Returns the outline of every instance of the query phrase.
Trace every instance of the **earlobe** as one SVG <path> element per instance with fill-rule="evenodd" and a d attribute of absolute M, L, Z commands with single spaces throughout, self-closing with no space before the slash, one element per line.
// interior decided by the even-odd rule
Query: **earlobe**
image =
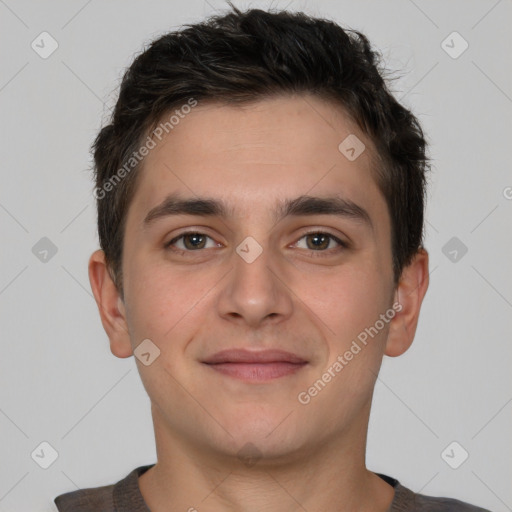
<path fill-rule="evenodd" d="M 390 327 L 386 344 L 385 355 L 395 357 L 404 353 L 411 345 L 415 335 L 422 303 L 424 297 L 428 288 L 429 281 L 428 262 L 428 252 L 424 249 L 419 249 L 411 263 L 403 269 L 401 277 L 395 293 L 395 302 L 400 305 L 397 309 L 397 313 L 390 323 Z"/>
<path fill-rule="evenodd" d="M 102 324 L 109 338 L 111 351 L 115 355 L 120 358 L 125 358 L 133 355 L 126 319 L 125 306 L 113 281 L 108 271 L 105 258 L 105 253 L 101 250 L 97 250 L 90 256 L 88 268 L 90 284 L 97 304 Z"/>

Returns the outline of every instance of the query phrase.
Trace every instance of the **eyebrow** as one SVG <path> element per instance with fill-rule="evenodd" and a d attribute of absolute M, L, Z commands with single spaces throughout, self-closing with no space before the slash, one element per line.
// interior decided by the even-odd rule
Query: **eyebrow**
<path fill-rule="evenodd" d="M 370 216 L 366 210 L 352 201 L 338 196 L 322 197 L 303 195 L 293 199 L 279 200 L 273 212 L 273 218 L 276 223 L 285 218 L 291 216 L 331 215 L 350 219 L 365 224 L 373 230 L 373 226 Z M 183 198 L 175 194 L 170 194 L 163 201 L 148 212 L 143 222 L 143 227 L 147 228 L 157 220 L 168 216 L 185 215 L 215 217 L 227 218 L 233 215 L 233 209 L 221 200 L 206 198 Z"/>

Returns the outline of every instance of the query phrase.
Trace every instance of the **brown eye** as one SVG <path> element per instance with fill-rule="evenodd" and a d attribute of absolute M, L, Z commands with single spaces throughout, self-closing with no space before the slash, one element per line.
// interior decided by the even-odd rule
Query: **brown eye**
<path fill-rule="evenodd" d="M 318 252 L 325 252 L 329 249 L 347 248 L 347 244 L 342 241 L 338 238 L 328 233 L 320 232 L 312 232 L 306 234 L 297 242 L 297 246 L 300 248 L 306 249 Z M 300 242 L 305 239 L 305 244 Z"/>
<path fill-rule="evenodd" d="M 204 234 L 196 232 L 187 232 L 182 234 L 168 242 L 165 247 L 179 251 L 195 251 L 216 246 L 212 238 Z M 209 241 L 211 241 L 209 247 L 207 245 Z"/>
<path fill-rule="evenodd" d="M 206 238 L 208 237 L 202 235 L 198 233 L 194 233 L 192 234 L 187 234 L 183 236 L 183 241 L 186 248 L 191 250 L 198 249 L 203 249 L 206 244 Z"/>
<path fill-rule="evenodd" d="M 311 234 L 306 236 L 307 244 L 308 248 L 313 250 L 318 249 L 328 249 L 331 237 L 320 233 L 316 234 Z"/>

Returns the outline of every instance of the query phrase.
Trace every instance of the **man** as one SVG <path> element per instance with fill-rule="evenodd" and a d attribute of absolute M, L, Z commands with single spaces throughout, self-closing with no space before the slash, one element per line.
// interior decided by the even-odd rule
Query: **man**
<path fill-rule="evenodd" d="M 399 356 L 412 344 L 428 279 L 428 255 L 422 245 L 425 180 L 428 163 L 425 139 L 416 118 L 390 95 L 378 69 L 378 58 L 363 35 L 301 13 L 244 11 L 234 11 L 161 37 L 137 57 L 125 74 L 111 123 L 100 131 L 94 145 L 98 229 L 101 248 L 89 260 L 90 281 L 113 354 L 122 358 L 135 355 L 142 381 L 151 401 L 158 461 L 135 469 L 117 484 L 71 492 L 54 499 L 60 511 L 302 511 L 483 511 L 458 500 L 417 495 L 389 476 L 372 472 L 365 467 L 366 438 L 373 390 L 383 356 Z"/>

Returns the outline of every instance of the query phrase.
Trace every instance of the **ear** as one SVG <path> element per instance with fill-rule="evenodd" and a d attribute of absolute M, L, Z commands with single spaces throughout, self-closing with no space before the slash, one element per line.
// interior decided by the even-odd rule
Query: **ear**
<path fill-rule="evenodd" d="M 105 258 L 105 253 L 101 250 L 97 250 L 90 257 L 88 266 L 89 278 L 91 286 L 98 308 L 103 326 L 109 338 L 111 351 L 115 355 L 120 358 L 125 358 L 132 355 L 132 351 L 126 318 L 124 303 L 108 271 Z"/>
<path fill-rule="evenodd" d="M 401 355 L 410 347 L 414 338 L 418 322 L 421 305 L 429 284 L 428 259 L 428 254 L 426 250 L 422 248 L 416 254 L 413 260 L 408 266 L 404 268 L 395 292 L 395 304 L 400 304 L 397 308 L 401 307 L 391 321 L 384 354 L 393 357 Z"/>

